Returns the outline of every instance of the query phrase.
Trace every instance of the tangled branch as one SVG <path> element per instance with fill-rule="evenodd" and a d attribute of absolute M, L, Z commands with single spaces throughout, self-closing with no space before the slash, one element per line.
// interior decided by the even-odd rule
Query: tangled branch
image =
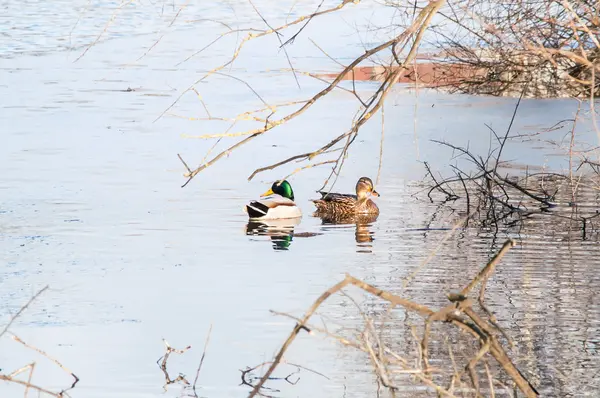
<path fill-rule="evenodd" d="M 472 388 L 479 394 L 480 387 L 475 368 L 490 355 L 522 393 L 529 397 L 536 397 L 538 393 L 535 388 L 518 369 L 507 354 L 498 337 L 499 331 L 494 322 L 480 316 L 473 308 L 475 301 L 468 296 L 479 283 L 480 287 L 479 301 L 482 306 L 486 284 L 502 258 L 515 244 L 514 240 L 507 240 L 502 248 L 480 272 L 457 294 L 447 296 L 451 304 L 438 310 L 434 310 L 426 306 L 380 289 L 349 275 L 323 293 L 306 312 L 302 319 L 283 314 L 294 319 L 296 323 L 287 339 L 282 345 L 269 368 L 251 391 L 249 398 L 257 396 L 274 371 L 283 360 L 284 354 L 301 331 L 314 332 L 321 332 L 347 346 L 351 346 L 368 354 L 379 381 L 393 392 L 396 388 L 390 378 L 393 373 L 390 369 L 391 365 L 399 366 L 404 370 L 400 373 L 414 375 L 418 380 L 443 396 L 453 397 L 452 387 L 446 388 L 436 384 L 431 380 L 430 375 L 433 370 L 428 364 L 430 356 L 429 351 L 429 342 L 432 337 L 431 325 L 435 323 L 450 324 L 470 335 L 480 345 L 476 354 L 470 358 L 463 372 L 455 372 L 451 386 L 461 381 L 464 374 L 468 372 Z M 389 303 L 391 307 L 402 307 L 409 313 L 413 313 L 424 319 L 424 331 L 420 341 L 421 369 L 411 369 L 409 362 L 382 342 L 371 321 L 365 317 L 366 326 L 360 341 L 354 341 L 335 335 L 324 329 L 313 326 L 308 323 L 319 307 L 329 298 L 350 285 L 354 286 Z M 486 309 L 486 314 L 492 314 Z"/>

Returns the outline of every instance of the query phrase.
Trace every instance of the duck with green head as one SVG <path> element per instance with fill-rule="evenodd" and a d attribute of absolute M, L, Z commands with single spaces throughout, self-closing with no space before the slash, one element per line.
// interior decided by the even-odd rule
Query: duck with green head
<path fill-rule="evenodd" d="M 348 194 L 330 193 L 323 191 L 319 191 L 322 197 L 320 199 L 312 200 L 317 209 L 315 213 L 316 216 L 327 216 L 335 218 L 344 216 L 367 215 L 375 215 L 379 214 L 379 208 L 371 198 L 372 196 L 379 197 L 379 193 L 375 190 L 372 180 L 367 177 L 361 177 L 356 184 L 356 195 Z"/>
<path fill-rule="evenodd" d="M 294 203 L 294 194 L 291 186 L 289 182 L 285 180 L 279 180 L 274 182 L 270 189 L 260 196 L 264 198 L 250 202 L 246 207 L 246 212 L 248 213 L 250 220 L 285 219 L 294 218 L 298 218 L 302 216 L 301 209 Z"/>

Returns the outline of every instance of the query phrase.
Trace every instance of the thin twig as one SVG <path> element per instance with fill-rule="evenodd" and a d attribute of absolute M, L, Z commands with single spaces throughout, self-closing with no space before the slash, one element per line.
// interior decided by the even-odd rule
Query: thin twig
<path fill-rule="evenodd" d="M 40 290 L 32 297 L 29 300 L 25 305 L 23 305 L 15 315 L 13 315 L 8 323 L 0 333 L 0 337 L 2 337 L 9 329 L 12 325 L 15 320 L 41 295 L 50 287 L 47 285 L 44 287 Z"/>
<path fill-rule="evenodd" d="M 197 397 L 196 390 L 196 386 L 203 363 L 205 358 L 206 352 L 210 339 L 212 328 L 212 324 L 211 324 L 208 331 L 202 355 L 200 361 L 192 387 L 194 393 Z"/>

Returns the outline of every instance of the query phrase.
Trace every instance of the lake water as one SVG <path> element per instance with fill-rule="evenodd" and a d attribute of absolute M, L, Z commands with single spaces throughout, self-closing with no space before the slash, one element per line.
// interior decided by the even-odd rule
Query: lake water
<path fill-rule="evenodd" d="M 241 27 L 265 26 L 249 3 L 208 1 L 203 4 L 60 1 L 48 3 L 7 1 L 0 17 L 0 251 L 2 258 L 0 293 L 3 324 L 41 287 L 51 286 L 15 323 L 10 331 L 57 359 L 81 378 L 72 397 L 155 397 L 187 394 L 179 384 L 163 390 L 164 378 L 155 361 L 164 354 L 163 338 L 176 348 L 193 347 L 169 360 L 170 375 L 194 378 L 208 329 L 213 328 L 198 386 L 199 395 L 211 397 L 245 396 L 250 388 L 240 384 L 240 370 L 271 360 L 293 326 L 292 320 L 270 314 L 270 309 L 300 316 L 322 292 L 349 274 L 436 309 L 446 304 L 445 294 L 462 288 L 510 236 L 519 244 L 506 256 L 488 285 L 488 303 L 517 345 L 509 355 L 544 396 L 596 396 L 599 385 L 600 304 L 597 293 L 600 286 L 598 237 L 593 222 L 586 236 L 578 228 L 541 214 L 527 219 L 519 230 L 468 227 L 439 245 L 461 215 L 428 200 L 423 190 L 424 161 L 448 176 L 454 163 L 452 151 L 430 140 L 448 140 L 485 156 L 490 144 L 489 125 L 501 132 L 506 131 L 516 100 L 443 94 L 399 85 L 386 102 L 383 163 L 378 184 L 380 217 L 370 225 L 322 225 L 309 201 L 330 172 L 327 166 L 308 169 L 289 178 L 304 216 L 291 241 L 249 232 L 243 206 L 302 163 L 263 173 L 248 183 L 247 177 L 255 169 L 299 153 L 314 150 L 348 129 L 358 104 L 347 92 L 335 91 L 297 119 L 240 148 L 198 175 L 186 188 L 178 152 L 191 165 L 199 164 L 216 141 L 188 137 L 225 132 L 228 123 L 190 120 L 207 116 L 197 96 L 190 92 L 169 109 L 179 95 L 206 72 L 226 61 L 243 35 L 232 34 L 204 52 L 184 61 L 227 29 L 214 20 Z M 276 37 L 250 42 L 233 65 L 196 86 L 212 116 L 228 117 L 263 106 L 260 99 L 232 75 L 247 82 L 270 104 L 309 98 L 324 84 L 299 73 L 299 89 Z M 297 385 L 275 380 L 269 383 L 275 396 L 374 396 L 377 388 L 368 357 L 331 340 L 302 334 L 285 356 L 288 361 L 322 372 L 327 378 L 302 370 Z M 343 64 L 389 33 L 375 28 L 384 25 L 394 11 L 368 1 L 310 23 L 287 51 L 295 69 L 308 72 L 336 70 L 340 67 L 314 47 L 309 37 Z M 502 158 L 511 161 L 512 170 L 566 170 L 570 125 L 507 145 Z M 379 116 L 362 129 L 334 189 L 350 193 L 359 176 L 377 177 L 381 131 Z M 56 392 L 70 385 L 71 378 L 51 362 L 4 336 L 0 344 L 0 368 L 4 374 L 37 360 L 33 382 Z M 514 134 L 533 134 L 573 116 L 578 103 L 567 100 L 523 100 L 512 130 Z M 273 27 L 317 8 L 319 0 L 300 4 L 255 0 L 254 4 Z M 321 311 L 327 323 L 362 329 L 362 317 L 347 299 L 335 296 Z M 416 350 L 402 311 L 390 319 L 390 335 L 400 352 Z M 384 303 L 349 289 L 371 316 L 385 314 Z M 585 186 L 581 198 L 589 215 L 598 209 L 597 187 Z M 588 121 L 577 127 L 577 143 L 595 146 L 597 139 Z M 405 378 L 402 391 L 407 397 L 423 394 L 423 388 Z M 1 396 L 22 395 L 22 387 L 0 383 Z M 356 90 L 367 96 L 376 83 L 360 83 Z M 212 153 L 224 149 L 238 138 L 224 138 Z M 571 211 L 565 198 L 555 212 L 568 215 Z M 240 121 L 232 131 L 242 131 L 254 125 Z M 424 267 L 418 268 L 434 249 L 438 254 Z M 294 371 L 284 367 L 275 374 L 281 378 Z M 79 58 L 106 28 L 98 42 Z M 403 281 L 416 271 L 406 288 Z"/>

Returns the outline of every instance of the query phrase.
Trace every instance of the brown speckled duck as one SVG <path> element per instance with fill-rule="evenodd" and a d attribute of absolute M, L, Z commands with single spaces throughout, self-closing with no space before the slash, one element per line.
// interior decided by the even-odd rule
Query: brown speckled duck
<path fill-rule="evenodd" d="M 356 184 L 356 195 L 349 194 L 329 193 L 322 191 L 318 191 L 322 195 L 321 199 L 312 200 L 317 209 L 314 215 L 321 216 L 325 215 L 335 217 L 357 215 L 363 215 L 367 214 L 374 215 L 379 214 L 379 208 L 369 196 L 375 196 L 380 197 L 379 193 L 375 191 L 372 180 L 367 177 L 361 177 Z"/>

